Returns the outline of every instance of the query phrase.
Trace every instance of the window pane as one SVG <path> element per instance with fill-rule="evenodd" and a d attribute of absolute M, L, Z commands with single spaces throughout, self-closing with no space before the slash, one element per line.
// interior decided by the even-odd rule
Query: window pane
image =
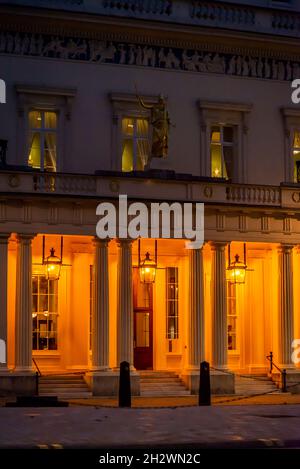
<path fill-rule="evenodd" d="M 138 139 L 137 142 L 137 168 L 135 169 L 142 171 L 147 163 L 148 159 L 149 148 L 148 145 L 148 140 L 142 139 Z"/>
<path fill-rule="evenodd" d="M 169 267 L 167 270 L 167 282 L 170 283 L 177 283 L 178 281 L 178 269 L 174 267 Z"/>
<path fill-rule="evenodd" d="M 212 173 L 212 177 L 221 177 L 223 176 L 222 171 L 222 153 L 221 149 L 222 149 L 221 145 L 217 144 L 212 144 L 211 147 L 211 155 Z"/>
<path fill-rule="evenodd" d="M 40 140 L 41 136 L 39 133 L 35 132 L 35 133 L 31 132 L 29 136 L 29 144 L 28 146 L 29 148 L 28 165 L 34 168 L 38 168 L 38 170 L 41 166 L 41 142 Z"/>
<path fill-rule="evenodd" d="M 166 281 L 167 279 L 167 293 L 166 291 L 167 301 L 166 309 L 167 317 L 167 323 L 166 328 L 167 332 L 166 337 L 169 339 L 176 339 L 179 337 L 178 320 L 178 306 L 179 308 L 178 299 L 178 267 L 168 267 L 167 270 Z"/>
<path fill-rule="evenodd" d="M 47 294 L 48 292 L 48 281 L 45 276 L 40 276 L 39 281 L 39 293 L 42 294 Z"/>
<path fill-rule="evenodd" d="M 47 312 L 48 310 L 48 295 L 40 295 L 39 298 L 39 312 Z"/>
<path fill-rule="evenodd" d="M 123 118 L 122 121 L 122 134 L 125 135 L 129 136 L 133 136 L 134 132 L 134 119 L 130 118 Z"/>
<path fill-rule="evenodd" d="M 42 112 L 40 111 L 36 111 L 30 111 L 29 114 L 29 127 L 35 129 L 40 129 L 42 125 Z"/>
<path fill-rule="evenodd" d="M 224 162 L 223 177 L 228 178 L 232 178 L 233 168 L 233 147 L 231 146 L 224 146 L 223 148 Z"/>
<path fill-rule="evenodd" d="M 44 127 L 47 129 L 56 129 L 57 125 L 57 116 L 55 112 L 46 112 L 44 113 L 45 119 Z"/>
<path fill-rule="evenodd" d="M 136 347 L 149 347 L 150 343 L 150 316 L 149 312 L 139 312 L 137 313 L 136 314 Z"/>
<path fill-rule="evenodd" d="M 300 131 L 295 131 L 294 134 L 294 140 L 293 147 L 295 148 L 299 148 L 300 150 Z"/>
<path fill-rule="evenodd" d="M 123 141 L 122 158 L 122 171 L 124 172 L 128 172 L 133 171 L 133 141 L 128 139 Z"/>
<path fill-rule="evenodd" d="M 221 140 L 220 127 L 218 126 L 213 126 L 211 129 L 211 142 L 220 142 Z"/>
<path fill-rule="evenodd" d="M 145 119 L 138 119 L 136 120 L 137 124 L 137 134 L 138 136 L 142 136 L 147 137 L 148 135 L 148 121 Z"/>
<path fill-rule="evenodd" d="M 223 129 L 223 141 L 227 143 L 232 143 L 233 141 L 233 127 L 225 126 Z"/>
<path fill-rule="evenodd" d="M 45 147 L 44 152 L 44 169 L 47 171 L 56 171 L 56 134 L 54 133 L 45 133 L 44 143 Z"/>

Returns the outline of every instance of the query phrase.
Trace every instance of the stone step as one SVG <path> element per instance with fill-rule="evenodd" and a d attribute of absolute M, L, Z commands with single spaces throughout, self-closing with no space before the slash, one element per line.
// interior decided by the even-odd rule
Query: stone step
<path fill-rule="evenodd" d="M 85 382 L 82 380 L 83 381 L 71 382 L 66 381 L 54 382 L 48 382 L 40 381 L 39 384 L 40 387 L 58 387 L 56 388 L 63 387 L 69 387 L 74 388 L 78 387 L 87 386 Z"/>
<path fill-rule="evenodd" d="M 81 386 L 76 388 L 68 387 L 63 387 L 59 388 L 55 387 L 39 387 L 39 394 L 43 393 L 47 393 L 47 392 L 59 394 L 65 392 L 87 392 L 90 390 L 85 386 Z"/>
<path fill-rule="evenodd" d="M 191 394 L 188 390 L 170 391 L 163 391 L 159 390 L 151 391 L 147 391 L 141 390 L 141 396 L 147 397 L 162 396 L 166 397 L 170 396 L 190 396 Z"/>
<path fill-rule="evenodd" d="M 92 392 L 87 391 L 77 392 L 71 392 L 68 391 L 64 392 L 58 392 L 60 393 L 50 392 L 40 393 L 40 396 L 47 396 L 51 397 L 52 396 L 56 396 L 60 399 L 69 399 L 74 398 L 72 399 L 91 398 L 92 396 Z"/>

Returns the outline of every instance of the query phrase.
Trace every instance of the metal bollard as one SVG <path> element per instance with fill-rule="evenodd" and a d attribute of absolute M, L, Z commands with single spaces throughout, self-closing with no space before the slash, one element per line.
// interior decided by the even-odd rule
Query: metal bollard
<path fill-rule="evenodd" d="M 119 390 L 119 407 L 131 407 L 131 396 L 130 375 L 130 365 L 128 362 L 124 361 L 120 363 L 120 369 Z"/>
<path fill-rule="evenodd" d="M 211 399 L 210 380 L 210 376 L 209 363 L 205 361 L 203 361 L 200 365 L 200 373 L 199 394 L 199 398 L 198 405 L 201 406 L 210 406 L 211 404 Z"/>
<path fill-rule="evenodd" d="M 283 369 L 282 372 L 282 392 L 286 393 L 287 392 L 287 388 L 286 375 L 287 377 L 286 369 Z"/>

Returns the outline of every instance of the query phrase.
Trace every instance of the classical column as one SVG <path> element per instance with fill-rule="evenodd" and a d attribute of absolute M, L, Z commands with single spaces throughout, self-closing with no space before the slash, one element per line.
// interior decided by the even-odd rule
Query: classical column
<path fill-rule="evenodd" d="M 118 255 L 118 287 L 117 310 L 117 353 L 117 367 L 123 361 L 128 361 L 133 368 L 133 310 L 132 287 L 132 240 L 123 239 L 118 241 L 119 248 Z"/>
<path fill-rule="evenodd" d="M 15 371 L 32 371 L 32 240 L 35 235 L 21 234 L 17 234 L 17 260 L 16 283 L 15 323 Z"/>
<path fill-rule="evenodd" d="M 212 315 L 212 365 L 217 368 L 226 368 L 227 364 L 227 319 L 226 296 L 226 276 L 225 251 L 226 243 L 222 242 L 211 242 L 212 258 L 211 291 Z"/>
<path fill-rule="evenodd" d="M 292 342 L 294 338 L 294 324 L 293 311 L 294 307 L 293 302 L 293 260 L 292 255 L 293 249 L 293 245 L 286 245 L 282 244 L 279 249 L 279 326 L 279 355 L 278 359 L 281 366 L 284 365 L 289 367 L 293 366 L 291 357 L 292 353 Z"/>
<path fill-rule="evenodd" d="M 0 373 L 7 370 L 7 286 L 8 264 L 8 240 L 11 234 L 5 233 L 0 233 L 0 282 L 1 286 L 0 305 L 0 340 L 3 341 L 0 346 Z M 1 361 L 6 361 L 2 364 Z"/>
<path fill-rule="evenodd" d="M 190 312 L 189 335 L 189 368 L 199 370 L 200 364 L 204 359 L 205 355 L 205 349 L 204 318 L 204 288 L 203 265 L 203 248 L 199 249 L 191 249 L 189 257 L 190 275 Z"/>
<path fill-rule="evenodd" d="M 108 245 L 109 241 L 100 239 L 96 236 L 94 239 L 95 252 L 94 257 L 94 285 L 93 296 L 94 302 L 92 312 L 92 370 L 104 371 L 109 369 L 109 285 L 108 262 Z"/>

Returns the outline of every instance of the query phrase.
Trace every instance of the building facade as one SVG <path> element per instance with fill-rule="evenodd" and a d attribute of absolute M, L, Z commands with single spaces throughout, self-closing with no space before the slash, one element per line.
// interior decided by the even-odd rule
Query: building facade
<path fill-rule="evenodd" d="M 278 367 L 287 369 L 288 384 L 299 381 L 297 360 L 293 359 L 295 339 L 300 338 L 299 293 L 300 265 L 300 104 L 293 104 L 291 82 L 300 77 L 300 0 L 281 1 L 193 2 L 189 0 L 52 1 L 27 1 L 0 2 L 0 77 L 6 84 L 6 103 L 0 105 L 0 262 L 1 270 L 0 337 L 6 344 L 6 362 L 0 365 L 2 392 L 35 393 L 35 362 L 43 373 L 83 372 L 95 395 L 116 395 L 118 388 L 118 366 L 123 360 L 130 362 L 133 393 L 139 394 L 139 370 L 176 370 L 192 392 L 197 392 L 200 361 L 207 360 L 211 365 L 212 390 L 216 393 L 233 393 L 235 373 L 267 375 L 269 366 L 266 356 L 272 351 Z M 138 241 L 127 239 L 100 240 L 96 235 L 96 208 L 100 202 L 118 203 L 119 194 L 126 194 L 129 202 L 203 202 L 205 206 L 205 243 L 202 249 L 186 250 L 184 239 L 157 239 L 157 265 L 155 283 L 140 283 Z M 152 110 L 158 105 L 160 96 L 164 97 L 170 120 L 168 150 L 162 158 L 151 157 L 154 129 Z M 244 284 L 228 282 L 228 265 L 237 255 L 243 261 L 245 249 L 247 269 Z M 52 247 L 62 262 L 59 279 L 49 279 L 44 265 Z M 141 257 L 148 251 L 153 258 L 155 242 L 149 237 L 140 241 Z"/>

